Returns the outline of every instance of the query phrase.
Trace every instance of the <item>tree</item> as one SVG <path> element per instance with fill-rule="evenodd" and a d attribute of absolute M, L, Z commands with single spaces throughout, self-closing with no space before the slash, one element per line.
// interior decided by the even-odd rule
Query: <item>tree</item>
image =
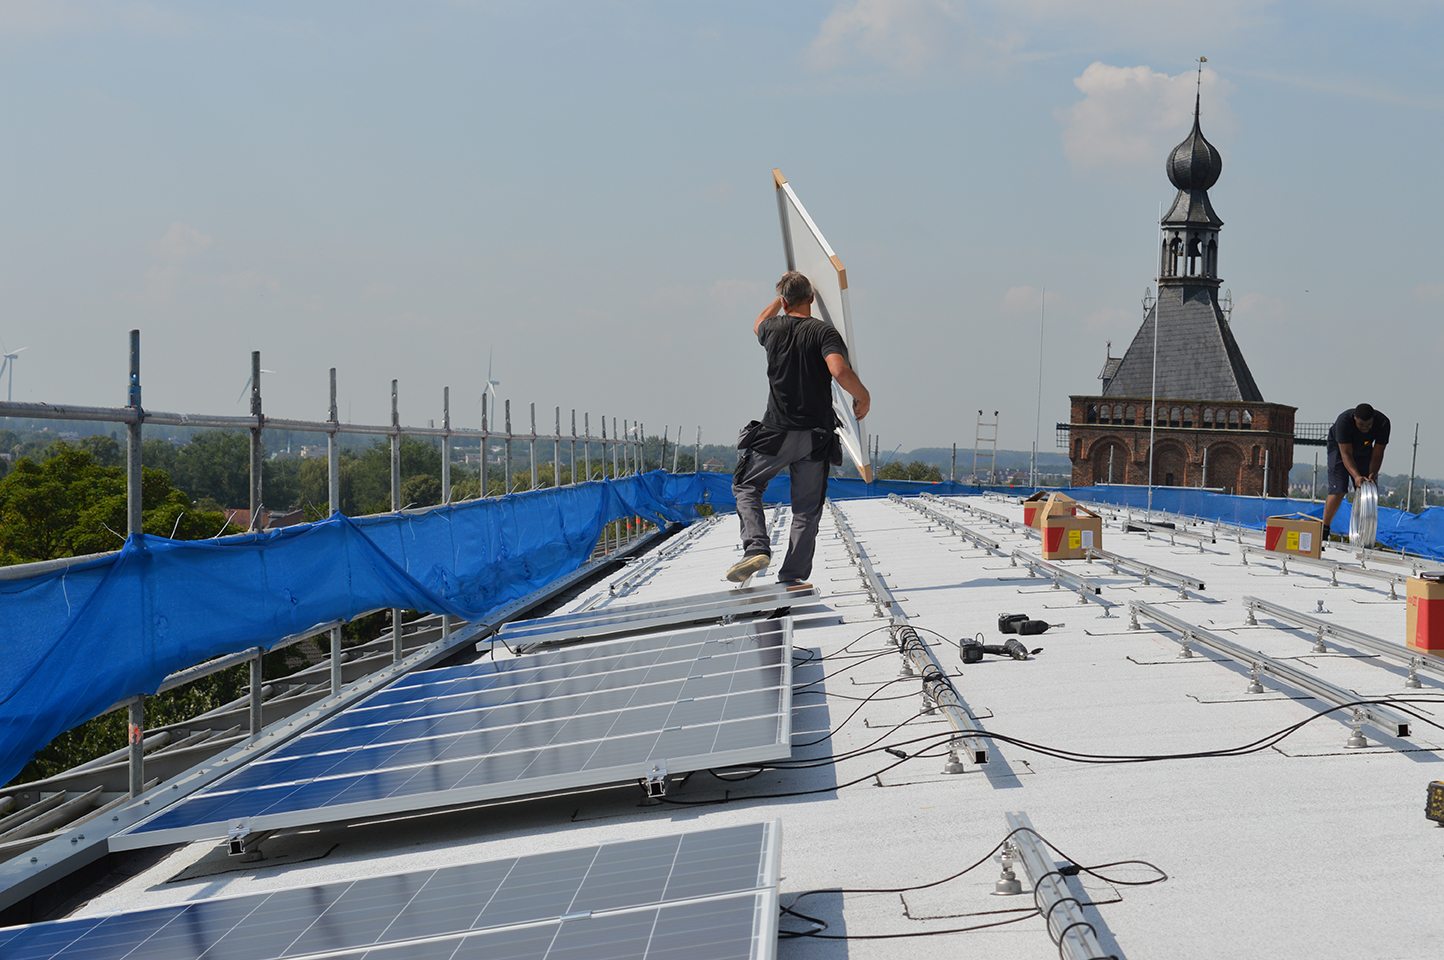
<path fill-rule="evenodd" d="M 938 467 L 919 460 L 915 460 L 905 464 L 892 460 L 877 470 L 877 479 L 934 482 L 941 481 L 942 477 L 941 472 Z"/>
<path fill-rule="evenodd" d="M 199 433 L 177 451 L 174 476 L 174 482 L 194 499 L 210 498 L 228 507 L 237 507 L 249 504 L 249 437 L 243 432 L 214 430 Z"/>
<path fill-rule="evenodd" d="M 115 438 L 103 435 L 93 435 L 81 439 L 78 443 L 79 449 L 90 454 L 101 467 L 115 467 L 122 466 L 125 458 L 123 449 Z"/>
<path fill-rule="evenodd" d="M 0 483 L 0 563 L 13 564 L 110 551 L 122 546 L 127 524 L 127 498 L 124 468 L 100 466 L 89 452 L 61 443 L 53 445 L 54 454 L 41 462 L 23 457 Z M 196 510 L 185 493 L 175 487 L 166 473 L 146 468 L 142 475 L 142 517 L 144 533 L 181 539 L 208 538 L 226 529 L 225 518 L 220 513 Z"/>

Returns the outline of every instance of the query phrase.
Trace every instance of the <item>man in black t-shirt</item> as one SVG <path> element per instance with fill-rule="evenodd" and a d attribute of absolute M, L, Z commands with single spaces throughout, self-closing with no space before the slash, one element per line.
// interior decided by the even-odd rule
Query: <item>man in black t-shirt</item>
<path fill-rule="evenodd" d="M 1328 492 L 1323 517 L 1325 539 L 1329 538 L 1331 522 L 1351 484 L 1356 488 L 1366 480 L 1377 483 L 1385 448 L 1390 438 L 1390 420 L 1366 402 L 1340 414 L 1327 434 Z"/>
<path fill-rule="evenodd" d="M 743 557 L 727 571 L 727 579 L 741 584 L 770 565 L 770 542 L 763 515 L 762 496 L 767 484 L 784 469 L 790 470 L 792 521 L 788 553 L 779 572 L 779 582 L 800 583 L 810 577 L 817 530 L 825 500 L 827 477 L 834 454 L 836 421 L 832 405 L 832 384 L 834 380 L 853 398 L 853 412 L 860 421 L 870 408 L 870 394 L 850 366 L 843 338 L 831 324 L 811 316 L 814 289 L 803 274 L 790 270 L 777 284 L 778 297 L 762 310 L 754 324 L 754 334 L 767 353 L 769 393 L 764 419 L 743 431 L 733 486 L 741 526 Z"/>

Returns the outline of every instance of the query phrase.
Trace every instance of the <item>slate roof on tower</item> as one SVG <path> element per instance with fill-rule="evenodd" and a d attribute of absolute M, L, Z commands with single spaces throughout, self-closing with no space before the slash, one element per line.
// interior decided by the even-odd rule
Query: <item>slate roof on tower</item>
<path fill-rule="evenodd" d="M 1263 401 L 1263 397 L 1217 303 L 1216 287 L 1205 285 L 1159 285 L 1158 298 L 1126 352 L 1116 372 L 1101 393 L 1106 397 L 1146 398 L 1153 395 L 1153 340 L 1158 318 L 1162 315 L 1164 335 L 1159 341 L 1157 357 L 1158 369 L 1156 393 L 1158 397 L 1209 400 Z"/>

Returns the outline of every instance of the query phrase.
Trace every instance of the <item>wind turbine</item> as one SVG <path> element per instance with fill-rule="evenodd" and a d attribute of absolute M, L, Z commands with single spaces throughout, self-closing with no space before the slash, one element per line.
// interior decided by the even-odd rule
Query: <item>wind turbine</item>
<path fill-rule="evenodd" d="M 0 377 L 4 377 L 8 370 L 9 376 L 7 382 L 7 402 L 13 401 L 13 373 L 16 359 L 19 353 L 29 348 L 21 347 L 13 351 L 4 351 L 3 345 L 0 345 L 0 353 L 4 353 L 0 360 Z"/>
<path fill-rule="evenodd" d="M 491 398 L 491 405 L 494 410 L 497 400 L 496 387 L 501 386 L 501 381 L 493 378 L 493 358 L 494 350 L 489 350 L 487 378 L 484 393 L 489 393 Z"/>
<path fill-rule="evenodd" d="M 252 387 L 252 376 L 248 374 L 235 403 L 238 405 Z M 263 374 L 272 375 L 277 372 L 273 370 L 263 368 L 259 371 Z"/>

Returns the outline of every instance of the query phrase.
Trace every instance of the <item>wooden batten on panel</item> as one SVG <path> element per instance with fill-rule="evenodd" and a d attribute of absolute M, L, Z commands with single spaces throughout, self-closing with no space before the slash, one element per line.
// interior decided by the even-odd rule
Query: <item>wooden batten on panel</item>
<path fill-rule="evenodd" d="M 775 187 L 779 189 L 788 181 L 779 168 L 773 168 L 772 173 L 774 179 Z"/>
<path fill-rule="evenodd" d="M 839 285 L 841 289 L 846 290 L 848 286 L 847 279 L 846 270 L 842 263 L 837 255 L 834 254 L 830 256 L 830 260 L 837 273 Z"/>

